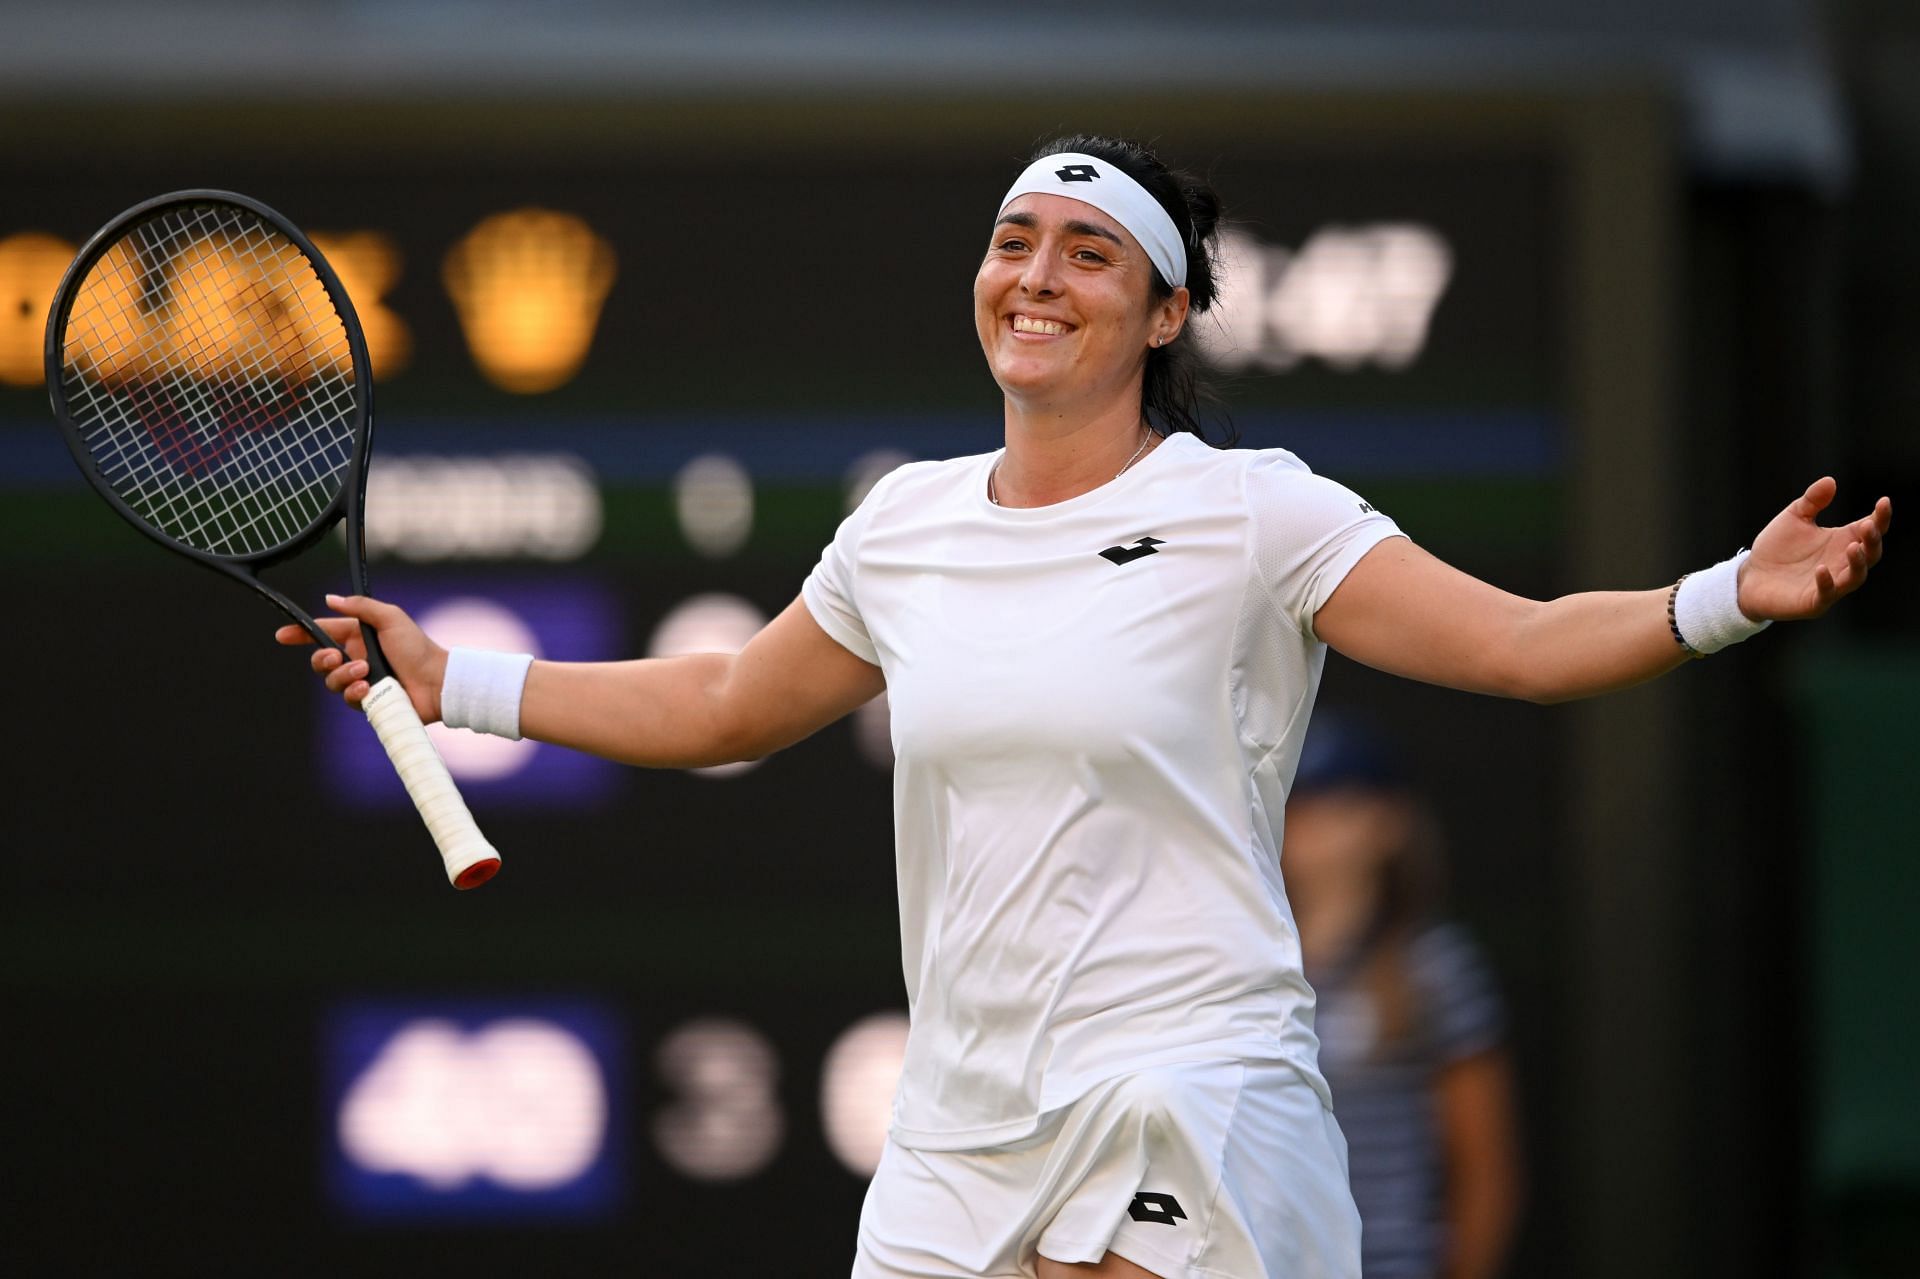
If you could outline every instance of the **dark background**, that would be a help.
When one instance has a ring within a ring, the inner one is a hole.
[[[1313,65],[1314,30],[1236,4],[1170,33],[1143,6],[1113,5],[1091,70],[1020,80],[1085,33],[970,25],[986,52],[843,5],[820,10],[894,49],[894,62],[854,66],[750,6],[653,11],[675,40],[607,45],[632,74],[567,74],[603,12],[560,6],[580,29],[544,79],[500,70],[473,32],[400,83],[259,71],[305,64],[290,8],[190,10],[257,62],[203,44],[205,75],[127,56],[143,11],[103,7],[93,26],[25,5],[0,116],[0,237],[34,229],[77,243],[120,208],[160,191],[204,184],[252,193],[314,231],[381,230],[403,268],[385,301],[413,330],[412,362],[379,385],[380,456],[570,452],[598,475],[606,526],[583,559],[371,565],[373,588],[402,602],[446,583],[573,586],[616,601],[614,632],[634,654],[674,606],[707,591],[783,608],[846,509],[846,468],[874,448],[941,457],[998,446],[998,399],[973,343],[967,292],[992,204],[1038,137],[1078,128],[1137,134],[1214,180],[1242,228],[1280,247],[1327,227],[1418,222],[1447,240],[1454,266],[1423,352],[1408,368],[1300,366],[1224,380],[1244,444],[1286,447],[1360,491],[1442,558],[1521,594],[1657,585],[1729,554],[1815,475],[1836,474],[1847,515],[1915,475],[1911,216],[1920,200],[1920,29],[1893,3],[1813,9],[1767,4],[1746,25],[1705,4],[1532,33],[1537,66],[1513,55],[1519,33],[1375,4],[1352,14],[1350,54]],[[735,778],[626,771],[600,802],[561,809],[467,788],[507,867],[484,891],[454,895],[408,812],[341,805],[316,724],[331,714],[259,601],[165,556],[113,519],[72,468],[36,386],[0,388],[5,574],[15,600],[12,777],[4,833],[10,1253],[49,1273],[389,1273],[456,1265],[478,1273],[841,1274],[864,1186],[821,1138],[820,1065],[838,1034],[867,1014],[901,1008],[888,781],[843,723]],[[1541,709],[1404,684],[1330,657],[1322,700],[1392,728],[1435,797],[1453,847],[1451,907],[1485,944],[1510,1006],[1530,1174],[1516,1274],[1910,1275],[1920,1254],[1920,1125],[1911,1091],[1916,736],[1920,672],[1898,532],[1871,588],[1816,627],[1779,627],[1739,650],[1604,703]],[[331,1189],[330,1017],[373,1000],[439,1009],[475,999],[534,1008],[587,999],[619,1029],[612,1205],[580,1218],[360,1220]],[[508,396],[475,371],[439,273],[442,255],[484,215],[531,204],[577,214],[615,248],[620,270],[580,375],[546,395]],[[701,1183],[661,1158],[651,1124],[676,1098],[655,1054],[676,1028],[712,1015],[749,1024],[774,1046],[784,1134],[770,1164],[746,1180]],[[673,474],[707,452],[737,458],[755,483],[755,531],[733,555],[698,554],[673,515]],[[1756,97],[1652,56],[1688,26],[1767,70]],[[389,65],[414,45],[346,7],[309,32],[310,52]],[[273,578],[304,603],[341,582],[326,547]],[[87,45],[123,73],[107,96],[59,74]],[[1828,110],[1775,118],[1810,78]]]

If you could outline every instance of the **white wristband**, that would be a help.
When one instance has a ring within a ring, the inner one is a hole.
[[[500,652],[456,647],[450,650],[441,692],[441,718],[444,725],[519,740],[519,711],[522,692],[533,657],[529,654]]]
[[[1686,648],[1700,654],[1712,653],[1749,638],[1770,626],[1770,621],[1752,621],[1738,607],[1738,572],[1750,553],[1743,549],[1732,558],[1707,569],[1688,575],[1680,584],[1674,597],[1674,623]]]

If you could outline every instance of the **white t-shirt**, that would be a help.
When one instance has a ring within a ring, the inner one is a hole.
[[[1117,479],[1071,500],[1026,510],[990,503],[986,478],[1000,453],[906,465],[886,476],[843,524],[802,588],[809,611],[828,634],[885,673],[891,710],[899,900],[911,1029],[891,1132],[902,1146],[962,1150],[1017,1140],[1100,1081],[1161,1063],[1224,1058],[1290,1061],[1324,1094],[1298,940],[1278,868],[1282,815],[1325,657],[1311,620],[1354,564],[1397,526],[1347,489],[1315,475],[1288,451],[1215,450],[1190,434],[1174,434]]]

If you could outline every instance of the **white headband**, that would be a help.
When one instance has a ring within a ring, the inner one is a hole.
[[[1164,279],[1175,288],[1185,285],[1187,262],[1186,246],[1172,218],[1155,198],[1132,177],[1113,164],[1081,153],[1061,153],[1037,159],[1018,177],[1001,202],[1000,213],[1018,196],[1033,193],[1060,195],[1086,203],[1113,217],[1139,242]]]

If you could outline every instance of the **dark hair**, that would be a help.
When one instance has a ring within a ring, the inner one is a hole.
[[[1389,737],[1364,718],[1323,707],[1314,712],[1302,746],[1290,793],[1357,787],[1379,790],[1399,790],[1411,788],[1411,776],[1400,752]]]
[[[1142,143],[1095,135],[1072,135],[1048,139],[1035,148],[1028,162],[1062,152],[1086,154],[1114,165],[1136,181],[1169,213],[1186,247],[1190,314],[1204,313],[1214,304],[1217,288],[1216,234],[1222,211],[1219,197],[1209,184],[1194,175],[1171,169]],[[1142,417],[1163,436],[1185,431],[1209,439],[1201,417],[1203,407],[1220,421],[1223,447],[1236,443],[1239,434],[1222,407],[1217,393],[1207,380],[1200,357],[1183,328],[1182,337],[1165,346],[1148,348],[1142,390]],[[1170,297],[1174,289],[1156,266],[1152,272],[1152,297],[1157,301]]]

